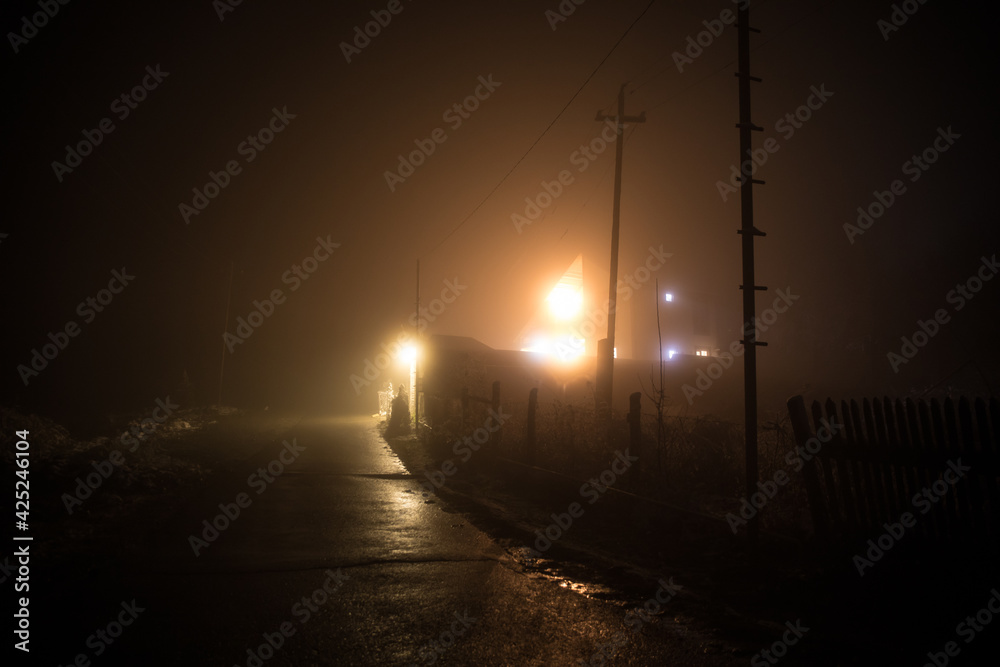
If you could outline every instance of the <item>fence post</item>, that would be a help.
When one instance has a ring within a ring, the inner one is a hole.
[[[526,460],[528,464],[534,465],[536,442],[536,416],[538,397],[538,388],[532,388],[529,393],[526,424],[526,436],[525,440],[526,452]]]
[[[829,527],[825,505],[819,483],[816,467],[816,460],[815,456],[805,463],[803,474],[809,503],[816,533],[821,542],[827,542],[829,538]],[[800,394],[787,400],[787,405],[797,445],[804,448],[807,442],[812,436],[812,430],[804,400]],[[750,520],[758,520],[759,513]]]

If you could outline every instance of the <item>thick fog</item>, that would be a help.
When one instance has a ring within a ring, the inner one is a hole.
[[[215,403],[223,404],[324,406],[342,412],[374,413],[378,387],[403,375],[397,366],[364,385],[352,380],[404,331],[472,337],[496,349],[521,349],[519,336],[568,267],[582,254],[587,308],[607,300],[616,136],[595,115],[616,113],[618,88],[625,83],[626,114],[646,117],[624,129],[619,276],[634,272],[654,250],[670,255],[630,299],[630,308],[654,311],[655,282],[707,302],[719,316],[719,349],[741,337],[740,203],[733,172],[739,159],[736,42],[732,2],[349,2],[63,3],[40,27],[26,19],[41,10],[31,1],[5,7],[8,125],[3,178],[8,194],[0,257],[6,291],[4,400],[67,419],[140,405],[168,395]],[[762,333],[758,361],[762,388],[778,401],[795,392],[911,395],[933,389],[989,392],[997,382],[997,239],[993,179],[997,142],[993,10],[984,3],[890,3],[771,0],[753,4],[752,65],[756,160],[754,193],[757,255],[758,308],[765,311],[782,291],[796,300]],[[418,261],[421,303],[438,311],[414,316]],[[927,334],[912,356],[904,346],[921,330]]]

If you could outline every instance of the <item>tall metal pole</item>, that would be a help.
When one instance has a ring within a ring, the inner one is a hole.
[[[758,416],[756,365],[756,347],[761,344],[756,339],[755,292],[766,288],[755,284],[754,255],[754,235],[765,236],[763,232],[756,230],[753,220],[753,184],[763,182],[752,178],[752,131],[763,131],[761,127],[754,125],[751,119],[751,101],[750,82],[761,80],[750,75],[750,32],[760,32],[751,28],[749,22],[749,3],[744,3],[738,11],[738,59],[739,101],[740,159],[741,202],[742,268],[743,334],[744,360],[746,497],[750,498],[757,491],[758,471],[758,444],[757,440]],[[759,525],[757,514],[748,523],[748,535],[751,545],[756,545]]]
[[[645,123],[645,111],[638,116],[629,117],[625,115],[625,88],[626,84],[622,84],[618,96],[618,106],[616,120],[617,129],[616,150],[616,161],[613,210],[609,286],[609,303],[607,345],[605,352],[604,363],[605,382],[603,399],[606,403],[609,417],[612,395],[615,337],[619,247],[620,209],[623,153],[623,129],[626,122]],[[595,120],[602,122],[613,117],[604,114],[599,111],[596,115]],[[601,358],[598,362],[599,373],[601,368]]]

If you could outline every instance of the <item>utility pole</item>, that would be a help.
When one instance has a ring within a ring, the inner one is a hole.
[[[599,341],[598,350],[597,383],[598,393],[598,406],[599,412],[603,401],[607,417],[610,421],[613,381],[617,291],[619,244],[620,210],[623,146],[623,129],[626,122],[642,123],[646,120],[644,111],[638,116],[625,116],[625,88],[626,84],[622,84],[618,96],[618,108],[616,116],[610,116],[598,111],[595,118],[598,122],[614,119],[617,125],[616,157],[610,267],[609,294],[608,332],[603,351]]]
[[[413,374],[414,374],[412,391],[414,395],[413,399],[414,405],[414,424],[415,432],[419,437],[419,369],[420,347],[419,342],[420,326],[420,263],[418,258],[416,268],[416,288],[415,311],[416,315],[415,320],[415,340],[414,345]]]
[[[737,232],[742,235],[742,270],[743,332],[744,360],[746,497],[750,497],[757,492],[758,470],[758,422],[756,360],[756,348],[767,344],[756,341],[755,293],[768,288],[755,284],[754,249],[754,236],[766,236],[753,225],[753,184],[764,185],[764,181],[753,179],[752,131],[763,131],[762,127],[754,125],[751,120],[751,100],[750,83],[762,80],[750,75],[750,32],[760,32],[749,25],[749,3],[743,3],[738,12],[738,70],[735,75],[739,78],[739,119],[740,141],[741,229]],[[759,513],[748,522],[748,536],[751,546],[756,546],[759,526]]]

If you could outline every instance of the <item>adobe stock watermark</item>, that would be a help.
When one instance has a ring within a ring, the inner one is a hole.
[[[47,25],[50,19],[58,15],[61,6],[68,4],[71,0],[40,0],[36,3],[40,10],[30,15],[22,16],[19,32],[8,32],[7,38],[15,54],[34,37],[38,35],[38,31]]]
[[[463,637],[469,628],[478,621],[477,617],[468,616],[468,608],[461,613],[457,612],[453,614],[455,620],[451,621],[448,629],[442,631],[436,639],[429,642],[418,650],[418,657],[422,660],[422,664],[429,665],[433,664],[456,643],[457,639]],[[410,667],[416,667],[419,663],[411,663]]]
[[[737,192],[745,180],[753,177],[759,168],[764,166],[772,155],[780,150],[781,146],[775,137],[770,137],[763,141],[762,148],[751,150],[751,156],[743,161],[739,167],[731,165],[730,169],[731,173],[728,181],[717,180],[716,187],[724,203],[728,200],[729,195]],[[835,93],[825,89],[825,84],[821,84],[818,89],[815,85],[810,87],[811,93],[804,103],[775,122],[774,129],[787,141],[813,117],[813,113],[821,109]]]
[[[224,22],[227,13],[233,12],[244,0],[213,0],[212,7],[215,11],[220,22]]]
[[[758,491],[748,498],[744,497],[740,501],[739,516],[731,512],[726,515],[726,520],[734,535],[763,509],[766,504],[777,495],[779,489],[788,484],[792,477],[783,469],[777,469],[770,480],[757,483]],[[796,445],[795,449],[787,452],[784,458],[787,465],[791,466],[793,474],[799,472],[819,453],[823,445],[831,441],[836,433],[845,427],[841,424],[831,424],[823,418],[815,436],[809,438],[804,445]]]
[[[339,45],[347,63],[351,63],[353,57],[361,54],[362,50],[369,46],[374,38],[378,37],[384,29],[388,27],[392,21],[393,17],[399,15],[405,8],[400,0],[389,0],[384,9],[370,10],[372,20],[360,25],[355,26],[353,32],[353,38],[351,42],[342,41]]]
[[[370,385],[380,377],[382,372],[392,364],[392,360],[398,357],[405,348],[413,343],[414,339],[412,333],[402,328],[396,339],[387,343],[383,342],[379,345],[382,351],[376,354],[373,361],[369,358],[364,359],[362,374],[351,374],[349,378],[356,395],[360,395],[361,389]]]
[[[475,452],[479,451],[481,447],[489,441],[491,434],[496,433],[511,416],[503,412],[501,405],[498,412],[489,408],[489,415],[482,426],[476,429],[469,435],[455,441],[452,447],[453,454],[460,458],[460,463],[467,463]],[[429,472],[423,472],[428,481],[420,483],[422,488],[431,493],[444,486],[450,477],[457,473],[458,467],[451,458],[441,463],[440,469]]]
[[[6,583],[7,579],[16,574],[18,568],[12,563],[9,556],[5,556],[1,562],[0,560],[0,584]]]
[[[560,23],[564,22],[575,12],[577,7],[584,4],[587,0],[561,0],[555,10],[546,10],[544,16],[550,26],[551,30],[555,31]]]
[[[321,585],[292,605],[289,614],[303,626],[327,604],[350,577],[339,568],[335,570],[325,569],[326,577]],[[291,620],[285,620],[272,632],[261,633],[262,642],[255,647],[246,648],[245,667],[263,667],[264,663],[272,658],[297,631]],[[242,667],[235,663],[233,667]]]
[[[287,297],[281,288],[274,288],[266,299],[253,301],[253,307],[245,317],[238,315],[233,335],[227,331],[223,333],[223,340],[230,354],[234,352],[236,346],[245,343],[262,324],[273,315],[277,307],[285,303]],[[329,259],[332,254],[342,244],[331,241],[329,234],[324,240],[321,236],[316,238],[317,244],[310,255],[283,272],[281,279],[282,283],[289,286],[289,292],[294,292],[317,271],[321,263]]]
[[[385,170],[384,177],[390,192],[395,192],[397,186],[405,182],[436,150],[438,145],[443,144],[449,137],[443,128],[436,127],[426,138],[413,140],[416,149],[405,155],[399,154],[396,171]],[[452,131],[458,130],[463,124],[480,107],[480,103],[486,101],[503,82],[494,81],[492,72],[486,77],[478,76],[479,84],[470,95],[445,110],[442,115],[442,120],[447,123]]]
[[[425,306],[421,306],[417,313],[410,314],[409,323],[422,333],[446,310],[447,306],[453,303],[469,287],[460,283],[458,277],[450,280],[445,279],[439,296],[431,301]]]
[[[876,26],[880,31],[883,37],[884,41],[888,41],[891,36],[907,23],[910,17],[917,13],[921,6],[927,2],[927,0],[905,0],[901,3],[892,5],[892,11],[887,19],[880,19],[876,22]]]
[[[15,628],[12,633],[21,641],[14,642],[14,648],[30,654],[31,617],[30,612],[30,596],[16,598],[16,611],[13,615]],[[24,543],[15,550],[13,555],[18,561],[16,582],[13,590],[22,593],[30,592],[31,562],[30,543]],[[26,508],[29,502],[24,501]],[[27,490],[20,493],[27,494]],[[11,570],[8,574],[14,574]]]
[[[87,499],[126,461],[121,449],[114,449],[105,460],[91,464],[94,470],[85,477],[77,477],[73,494],[63,492],[61,499],[69,515]],[[155,432],[160,424],[167,420],[179,406],[171,402],[168,395],[165,400],[156,398],[156,406],[151,410],[150,415],[132,427],[131,432],[127,431],[120,436],[122,446],[132,445],[128,451],[134,453],[147,436]]]
[[[523,213],[511,213],[511,222],[518,233],[522,233],[522,228],[532,224],[564,192],[566,187],[574,183],[575,177],[569,169],[560,170],[552,181],[544,181],[540,182],[541,190],[533,197],[526,197]],[[582,144],[570,154],[568,160],[578,173],[584,172],[611,145],[618,139],[617,124],[612,120],[608,120],[599,134],[586,144]]]
[[[990,591],[991,596],[982,608],[978,610],[974,616],[968,616],[956,625],[955,632],[958,636],[964,639],[965,644],[971,643],[994,619],[994,615],[1000,615],[1000,591],[994,588]],[[956,641],[950,641],[945,644],[942,651],[931,651],[927,653],[928,660],[923,667],[945,667],[956,657],[961,653],[961,647]]]
[[[242,173],[243,166],[238,159],[232,158],[217,172],[210,170],[208,174],[209,180],[200,188],[196,187],[192,188],[193,197],[190,204],[182,202],[178,205],[178,210],[185,224],[189,224],[191,217],[199,215],[232,181],[234,177]],[[276,135],[288,127],[290,121],[298,116],[287,111],[287,106],[283,106],[280,112],[276,107],[272,108],[272,115],[266,124],[255,133],[248,135],[235,149],[236,153],[244,158],[244,162],[248,164],[256,159],[274,139]]]
[[[380,346],[383,351],[375,355],[374,360],[365,358],[362,374],[352,374],[349,378],[356,395],[360,395],[361,388],[368,386],[379,378],[382,372],[392,364],[392,360],[400,355],[401,351],[413,343],[412,334],[403,328],[395,340],[387,344],[383,342]],[[458,277],[451,280],[444,280],[440,295],[423,306],[417,312],[410,315],[409,322],[419,333],[424,331],[469,287],[460,283]]]
[[[694,385],[686,383],[681,387],[689,405],[693,405],[695,397],[700,397],[711,388],[715,381],[722,377],[726,370],[732,366],[736,358],[741,357],[745,351],[742,341],[735,340],[730,343],[729,352],[724,352],[713,360],[706,368],[699,368],[696,373],[697,378]],[[758,337],[767,331],[778,320],[778,316],[786,312],[801,297],[792,293],[790,287],[786,287],[784,291],[780,289],[776,290],[776,297],[771,306],[755,317],[752,323]]]
[[[92,130],[82,129],[82,139],[72,146],[66,144],[64,162],[54,161],[51,164],[56,180],[61,183],[65,174],[72,173],[74,169],[82,164],[84,158],[90,155],[116,127],[111,117],[104,117]],[[132,89],[115,98],[110,104],[110,110],[120,121],[124,121],[147,97],[149,93],[156,89],[170,73],[161,71],[159,63],[154,68],[148,65],[145,69],[146,74]]]
[[[70,320],[56,333],[48,332],[49,342],[41,345],[41,351],[37,348],[32,349],[29,365],[21,364],[16,367],[24,386],[28,386],[30,380],[39,375],[68,345],[71,339],[79,335],[83,330],[76,320]],[[114,301],[115,296],[121,294],[135,277],[127,273],[127,269],[123,266],[121,270],[113,270],[107,288],[99,290],[94,296],[89,296],[78,304],[76,312],[83,320],[83,324],[89,324]]]
[[[706,29],[693,36],[689,35],[686,40],[687,45],[683,53],[675,50],[671,56],[680,73],[684,72],[683,66],[693,64],[695,59],[699,58],[722,34],[727,26],[735,23],[738,15],[731,8],[725,8],[720,12],[719,17],[711,20],[703,20],[702,24]],[[731,0],[731,2],[738,5],[736,12],[750,6],[750,0]]]
[[[790,621],[786,621],[785,626],[787,628],[780,639],[775,641],[768,649],[760,651],[752,657],[750,663],[752,667],[764,667],[775,664],[788,653],[789,648],[797,644],[810,629],[802,625],[801,619],[797,619],[794,624]]]
[[[579,489],[579,496],[588,499],[588,504],[592,505],[602,498],[606,493],[631,467],[640,458],[630,454],[628,447],[624,451],[616,450],[612,465],[597,476],[586,481]],[[585,515],[585,508],[578,502],[574,501],[570,503],[565,512],[550,514],[553,522],[542,530],[535,530],[536,538],[533,549],[528,548],[528,552],[535,558],[545,552],[571,528],[575,520]]]
[[[931,318],[917,321],[917,328],[911,336],[902,336],[899,351],[890,351],[887,355],[887,360],[894,373],[898,373],[901,366],[910,362],[940,331],[942,326],[951,321],[951,315],[946,308],[937,308]],[[945,295],[946,302],[952,305],[955,312],[960,311],[982,290],[985,284],[994,278],[1000,270],[995,252],[991,258],[981,257],[981,263],[976,272],[963,283],[959,283]]]
[[[864,555],[855,555],[852,560],[860,576],[864,577],[866,569],[872,567],[905,536],[907,530],[916,526],[917,518],[911,511],[904,511],[897,522],[883,524],[885,532],[876,538],[868,540]],[[943,471],[942,477],[912,496],[910,505],[919,510],[921,515],[926,515],[939,502],[944,498],[953,486],[966,476],[971,467],[962,465],[960,458],[954,461],[947,461],[948,468]]]
[[[188,542],[196,558],[214,542],[239,518],[243,510],[251,506],[253,499],[247,492],[239,492],[232,503],[222,503],[218,505],[220,513],[210,519],[203,519],[200,535],[189,534]],[[265,466],[259,468],[248,476],[247,484],[259,496],[284,473],[286,467],[292,465],[306,448],[297,444],[296,437],[291,442],[283,441],[283,447],[279,454]]]
[[[626,625],[633,635],[641,631],[643,625],[649,622],[660,612],[662,607],[676,597],[684,587],[673,582],[673,576],[666,582],[663,578],[658,581],[659,587],[656,592],[639,607],[631,609],[626,613],[625,620]],[[609,641],[603,644],[586,660],[578,660],[578,664],[587,667],[598,667],[605,664],[617,655],[620,651],[629,641],[629,634],[624,630],[618,630]]]
[[[113,619],[87,637],[85,644],[87,648],[92,649],[94,657],[99,657],[122,636],[126,628],[134,623],[145,608],[139,607],[136,600],[132,598],[131,602],[122,601],[120,605],[121,609]],[[82,667],[90,665],[90,658],[88,653],[80,652],[68,665]]]
[[[882,217],[907,190],[906,184],[900,179],[896,179],[890,183],[887,191],[873,191],[874,200],[865,207],[858,206],[856,224],[844,223],[843,228],[849,242],[853,245],[855,237],[860,236],[873,226],[874,222]],[[937,131],[938,135],[919,155],[915,154],[901,166],[902,174],[908,176],[911,183],[918,181],[942,155],[950,149],[961,135],[954,132],[949,124],[947,129],[939,127]]]
[[[644,262],[618,281],[616,286],[617,292],[616,304],[628,301],[652,276],[656,272],[665,265],[667,259],[673,256],[673,253],[666,253],[661,243],[658,249],[648,246],[649,254]],[[606,298],[601,306],[587,312],[585,321],[572,327],[571,337],[579,339],[589,339],[597,333],[598,327],[604,326],[610,313],[610,301]],[[555,344],[557,349],[561,354],[568,354],[572,353],[565,342],[560,341]]]

